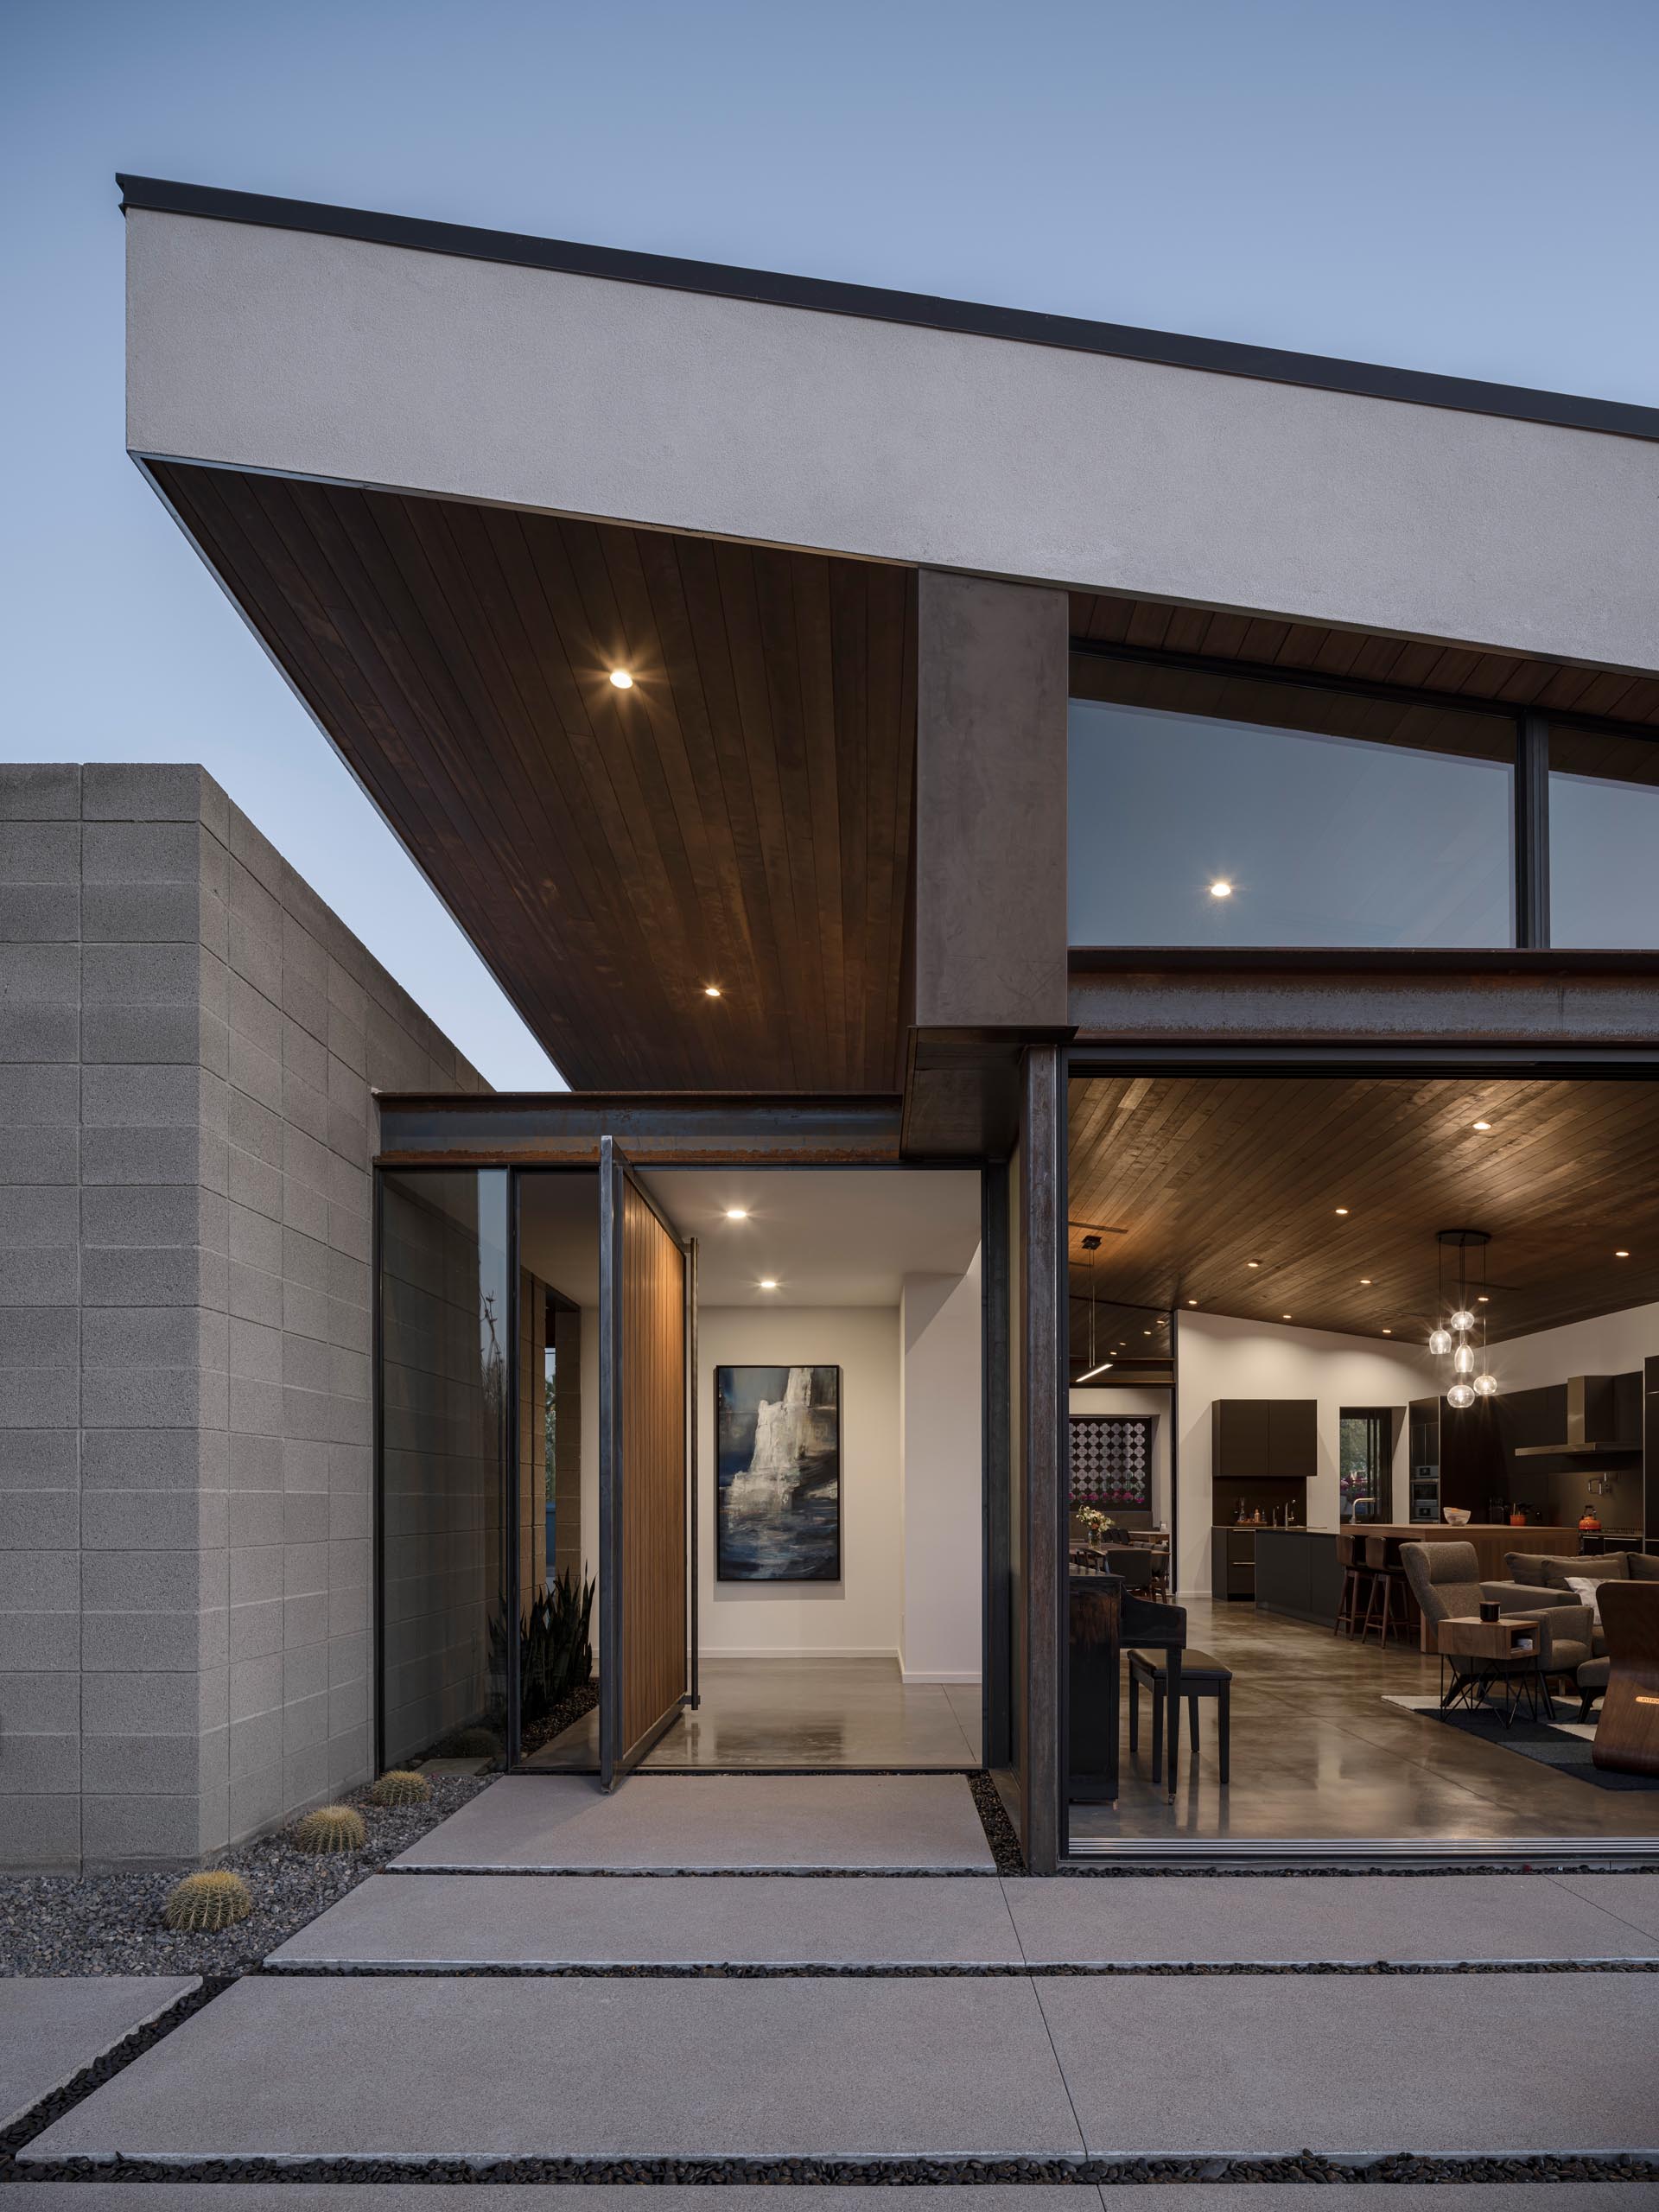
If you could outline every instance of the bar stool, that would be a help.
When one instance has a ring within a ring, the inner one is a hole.
[[[1370,1571],[1363,1554],[1367,1539],[1360,1534],[1339,1534],[1337,1539],[1337,1559],[1344,1576],[1332,1634],[1348,1633],[1351,1637],[1361,1633],[1362,1621],[1370,1591]]]
[[[1403,1567],[1399,1555],[1399,1539],[1370,1535],[1363,1541],[1366,1569],[1371,1580],[1360,1640],[1367,1640],[1374,1622],[1378,1630],[1379,1644],[1385,1646],[1390,1633],[1397,1633],[1402,1640],[1409,1638],[1408,1593]]]

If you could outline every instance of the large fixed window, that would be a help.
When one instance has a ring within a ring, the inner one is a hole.
[[[1548,800],[1549,942],[1559,946],[1619,949],[1659,949],[1659,741],[1634,734],[1624,736],[1555,726],[1549,731]]]
[[[1071,942],[1088,945],[1503,947],[1515,940],[1514,725],[1510,716],[1431,712],[1338,693],[1102,660],[1076,664],[1070,725],[1068,809]]]

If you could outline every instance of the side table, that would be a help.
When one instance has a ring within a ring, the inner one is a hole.
[[[1532,1720],[1549,1717],[1540,1713],[1539,1692],[1545,1637],[1539,1619],[1530,1617],[1505,1617],[1493,1623],[1473,1617],[1452,1617],[1438,1624],[1438,1647],[1441,1657],[1443,1683],[1447,1659],[1470,1659],[1478,1663],[1465,1669],[1453,1669],[1451,1685],[1444,1688],[1440,1702],[1443,1712],[1462,1703],[1472,1711],[1481,1707],[1494,1683],[1502,1681],[1505,1690],[1504,1726],[1511,1726],[1523,1695]]]

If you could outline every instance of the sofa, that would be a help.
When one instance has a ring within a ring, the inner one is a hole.
[[[1594,1586],[1609,1580],[1659,1582],[1659,1557],[1628,1551],[1588,1555],[1530,1554],[1517,1551],[1505,1554],[1505,1565],[1513,1584],[1529,1588],[1530,1604],[1539,1608],[1583,1605],[1583,1594],[1571,1586],[1571,1580]],[[1606,1656],[1606,1640],[1598,1615],[1592,1618],[1592,1656],[1598,1659]]]
[[[1401,1560],[1410,1586],[1426,1621],[1433,1627],[1446,1618],[1478,1617],[1482,1600],[1497,1601],[1503,1617],[1522,1616],[1540,1620],[1543,1647],[1540,1669],[1546,1681],[1559,1679],[1575,1690],[1578,1669],[1591,1658],[1592,1611],[1576,1601],[1571,1590],[1552,1591],[1546,1586],[1479,1580],[1476,1548],[1468,1541],[1401,1542]],[[1479,1660],[1451,1656],[1446,1661],[1456,1680],[1483,1669]]]
[[[1580,1592],[1573,1589],[1568,1578],[1595,1586],[1607,1580],[1659,1583],[1659,1557],[1638,1552],[1624,1551],[1598,1554],[1559,1556],[1510,1553],[1505,1554],[1505,1566],[1516,1585],[1533,1584],[1532,1602],[1539,1609],[1580,1605]],[[1598,1611],[1591,1613],[1591,1654],[1576,1671],[1576,1686],[1580,1700],[1580,1721],[1586,1722],[1596,1702],[1604,1695],[1609,1678],[1608,1643]]]

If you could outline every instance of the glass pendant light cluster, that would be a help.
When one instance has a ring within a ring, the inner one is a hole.
[[[1485,1252],[1491,1240],[1488,1233],[1472,1230],[1441,1230],[1437,1236],[1438,1310],[1444,1318],[1430,1333],[1427,1347],[1435,1357],[1449,1359],[1451,1379],[1444,1393],[1449,1405],[1460,1411],[1497,1394],[1497,1383],[1484,1364],[1486,1325],[1484,1309]],[[1456,1255],[1456,1288],[1449,1313],[1446,1279],[1448,1253]],[[1478,1255],[1483,1294],[1471,1299],[1470,1283],[1471,1255]]]

